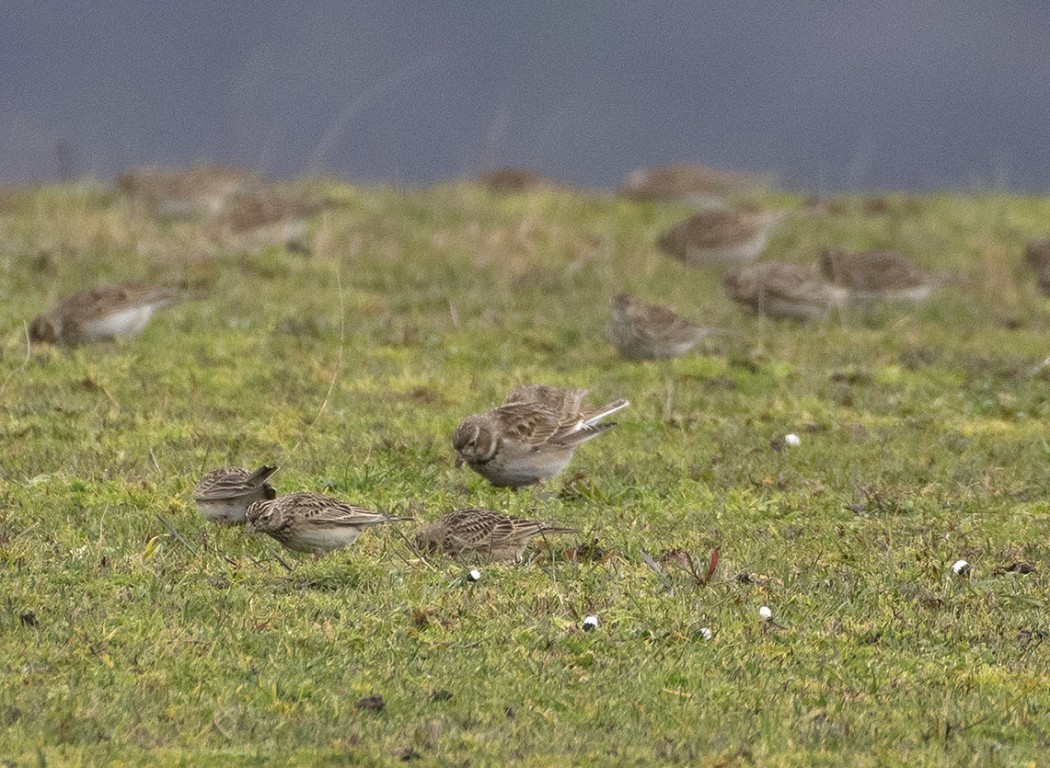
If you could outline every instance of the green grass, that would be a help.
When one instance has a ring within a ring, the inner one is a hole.
[[[807,262],[826,246],[898,248],[930,269],[961,271],[963,280],[928,303],[851,310],[812,326],[758,321],[720,295],[719,274],[687,269],[656,251],[655,236],[687,210],[557,192],[500,198],[459,186],[417,192],[327,186],[345,205],[319,218],[311,257],[273,249],[249,256],[214,248],[193,224],[158,224],[93,187],[71,185],[22,192],[0,216],[0,757],[6,765],[375,765],[411,760],[420,765],[1045,765],[1050,749],[1050,374],[1037,366],[1049,353],[1050,309],[1021,265],[1022,245],[1050,221],[1050,200],[992,195],[887,196],[885,213],[870,217],[857,197],[834,215],[793,217],[772,239],[769,256]],[[468,584],[465,565],[439,558],[421,563],[394,529],[369,532],[353,550],[318,559],[282,554],[294,572],[276,562],[277,542],[204,523],[188,496],[203,470],[222,464],[279,463],[278,489],[326,491],[365,506],[431,519],[454,507],[480,505],[580,527],[527,565],[485,566],[480,583]],[[522,382],[588,386],[595,402],[630,397],[616,431],[580,449],[568,474],[541,491],[503,492],[453,464],[449,438],[456,424]],[[57,298],[87,285],[126,279],[182,280],[202,296],[160,313],[138,339],[116,345],[27,352],[24,323]],[[609,296],[623,288],[738,333],[706,354],[655,364],[623,363],[603,338]],[[717,546],[722,562],[707,585],[669,564],[660,578],[643,560],[679,548],[704,559]],[[570,563],[560,551],[596,540],[606,558]],[[795,209],[799,198],[771,192],[761,202]],[[792,431],[802,446],[775,451],[770,443]],[[382,712],[354,707],[372,693],[384,697]],[[1034,564],[1034,574],[997,573],[1018,560]],[[779,626],[762,629],[757,610],[769,604]],[[950,574],[959,557],[974,565],[970,579]],[[590,612],[600,617],[596,632],[580,629]]]

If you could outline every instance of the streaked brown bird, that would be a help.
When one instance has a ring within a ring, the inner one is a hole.
[[[411,520],[411,517],[394,517],[364,509],[325,495],[311,492],[296,492],[270,500],[256,501],[247,510],[248,531],[265,533],[278,541],[285,547],[295,551],[320,555],[353,545],[364,531],[376,525]]]
[[[509,394],[504,404],[491,410],[471,416],[460,424],[452,437],[458,465],[464,463],[498,487],[518,488],[547,480],[563,471],[579,446],[613,427],[613,423],[600,424],[600,420],[630,405],[627,400],[614,401],[595,411],[585,410],[582,405],[586,389],[566,389],[541,385],[527,385],[516,389]]]
[[[305,248],[304,241],[308,230],[310,219],[323,210],[327,204],[319,195],[301,187],[289,185],[261,185],[234,192],[225,199],[213,222],[214,226],[222,238],[235,247],[248,248],[271,245],[300,246]]]
[[[107,340],[119,337],[132,337],[141,332],[156,311],[173,303],[180,298],[180,291],[170,287],[123,284],[92,288],[67,297],[32,321],[29,328],[29,334],[32,341],[63,345],[73,345]]]
[[[218,213],[227,197],[236,192],[261,183],[261,177],[254,172],[229,166],[209,164],[200,164],[187,168],[156,166],[142,166],[129,170],[117,178],[116,185],[119,190],[156,215],[167,218],[181,218]]]
[[[1025,259],[1028,264],[1036,270],[1041,272],[1045,267],[1050,266],[1050,238],[1043,238],[1028,243],[1025,252]]]
[[[539,191],[550,191],[560,188],[557,183],[531,170],[509,167],[503,167],[481,173],[474,180],[476,184],[483,187],[496,194],[521,194]]]
[[[772,178],[760,175],[719,169],[698,165],[674,165],[635,169],[630,172],[617,190],[620,195],[637,201],[677,201],[701,207],[719,205],[728,196],[745,192],[755,187],[768,184]]]
[[[820,256],[819,263],[822,274],[833,284],[849,290],[851,298],[863,300],[876,299],[893,299],[921,301],[946,282],[946,278],[929,273],[919,268],[899,253],[886,251],[849,252],[839,249],[825,249]]]
[[[700,212],[664,232],[658,239],[659,247],[674,258],[690,266],[730,266],[753,261],[762,253],[772,232],[785,216],[786,212],[747,212],[724,209],[714,209]]]
[[[608,337],[623,357],[632,360],[648,360],[672,358],[686,354],[704,337],[724,332],[717,329],[703,327],[662,306],[644,302],[630,294],[620,293],[611,300],[612,318],[606,330]]]
[[[842,306],[850,296],[846,289],[832,285],[824,280],[813,265],[805,266],[775,261],[767,261],[741,267],[728,273],[723,281],[723,288],[727,296],[755,313],[777,318],[811,319],[822,316],[833,306]]]
[[[1041,293],[1045,296],[1050,296],[1050,262],[1040,270],[1037,280],[1037,285]]]
[[[510,516],[483,509],[473,508],[450,512],[417,532],[415,536],[416,545],[421,551],[429,553],[440,553],[486,561],[520,561],[527,545],[532,538],[547,534],[576,533],[577,529],[558,526],[549,523]]]
[[[267,480],[278,468],[274,466],[263,465],[254,471],[232,466],[222,467],[211,471],[204,475],[193,491],[192,496],[196,505],[203,516],[210,521],[225,523],[245,523],[247,508],[256,501],[276,499],[276,490]]]

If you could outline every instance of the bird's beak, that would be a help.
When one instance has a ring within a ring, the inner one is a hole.
[[[455,461],[455,468],[457,469],[461,468],[464,463],[462,456],[458,452]]]
[[[249,522],[246,529],[248,534],[251,535],[255,534],[257,531],[254,522]]]

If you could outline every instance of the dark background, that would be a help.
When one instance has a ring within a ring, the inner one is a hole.
[[[148,2],[129,0],[85,3],[6,0],[0,7],[0,181],[16,182],[57,178],[62,164],[76,174],[106,178],[135,163],[207,159],[247,165],[281,177],[316,170],[358,181],[384,180],[427,183],[510,163],[582,184],[611,187],[632,167],[679,161],[776,172],[785,184],[808,189],[986,187],[1044,190],[1050,186],[1050,6],[1043,2],[864,0],[828,3],[716,2],[541,2],[504,4],[483,0],[456,2]]]

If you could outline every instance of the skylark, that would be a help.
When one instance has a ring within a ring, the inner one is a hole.
[[[1050,264],[1050,238],[1043,238],[1043,239],[1032,241],[1026,246],[1025,257],[1027,263],[1036,270],[1041,271]]]
[[[632,170],[617,190],[620,195],[637,201],[678,201],[702,207],[718,206],[725,197],[747,191],[752,188],[768,183],[769,179],[758,175],[717,169],[699,165],[675,165]]]
[[[179,290],[167,287],[124,285],[97,287],[83,291],[66,298],[33,320],[29,328],[30,340],[38,342],[67,345],[95,342],[121,337],[131,337],[141,332],[156,311],[179,299]]]
[[[1040,270],[1037,280],[1037,285],[1041,293],[1045,296],[1050,297],[1050,263],[1046,263]]]
[[[538,535],[564,533],[576,533],[576,529],[501,514],[483,509],[473,508],[450,512],[417,532],[415,536],[416,545],[421,551],[431,553],[438,552],[453,556],[462,556],[488,561],[520,561],[529,540]]]
[[[118,177],[116,183],[119,190],[158,216],[169,218],[181,218],[218,213],[227,197],[237,191],[257,185],[262,180],[256,173],[242,169],[221,165],[201,164],[188,168],[180,168],[157,166],[142,166],[134,168]]]
[[[460,424],[453,436],[453,444],[457,457],[457,466],[464,463],[498,487],[519,488],[546,480],[562,472],[570,461],[577,447],[613,427],[613,423],[599,424],[602,419],[628,406],[628,400],[614,401],[595,411],[583,410],[582,401],[587,389],[566,389],[541,385],[528,385],[511,391],[503,405],[483,413],[473,415]]]
[[[690,266],[734,265],[753,261],[762,253],[773,230],[785,216],[786,212],[745,212],[726,209],[714,209],[700,212],[663,233],[657,243],[666,253]]]
[[[830,307],[844,304],[849,294],[846,289],[831,284],[822,279],[814,266],[805,266],[775,261],[768,261],[736,268],[723,279],[723,288],[728,297],[756,313],[781,318],[810,319],[824,315]]]
[[[318,196],[305,190],[274,185],[255,187],[234,192],[225,199],[214,220],[215,227],[225,239],[240,247],[249,247],[261,245],[285,245],[301,243],[306,234],[310,219],[325,208],[325,201]]]
[[[366,529],[381,524],[410,520],[412,517],[395,517],[366,510],[325,495],[309,492],[296,492],[272,500],[256,501],[247,510],[248,531],[268,534],[287,548],[295,551],[320,555],[352,545]]]
[[[944,283],[946,279],[921,270],[899,253],[886,251],[874,251],[853,253],[838,249],[825,249],[818,260],[821,272],[832,283],[848,290],[854,299],[899,299],[919,301],[928,297],[932,291]]]
[[[623,357],[633,360],[667,359],[684,355],[693,348],[701,338],[721,331],[700,326],[670,310],[661,306],[647,303],[625,292],[614,297],[611,302],[612,319],[607,328],[607,335]]]
[[[559,185],[553,181],[533,171],[511,167],[504,167],[480,174],[475,179],[475,183],[496,194],[519,194],[537,191],[547,191],[557,189]]]
[[[192,496],[201,514],[210,521],[225,523],[245,523],[247,509],[253,502],[277,498],[275,488],[266,480],[279,468],[272,466],[263,465],[253,472],[240,467],[223,467],[210,471],[202,478],[193,491]]]

